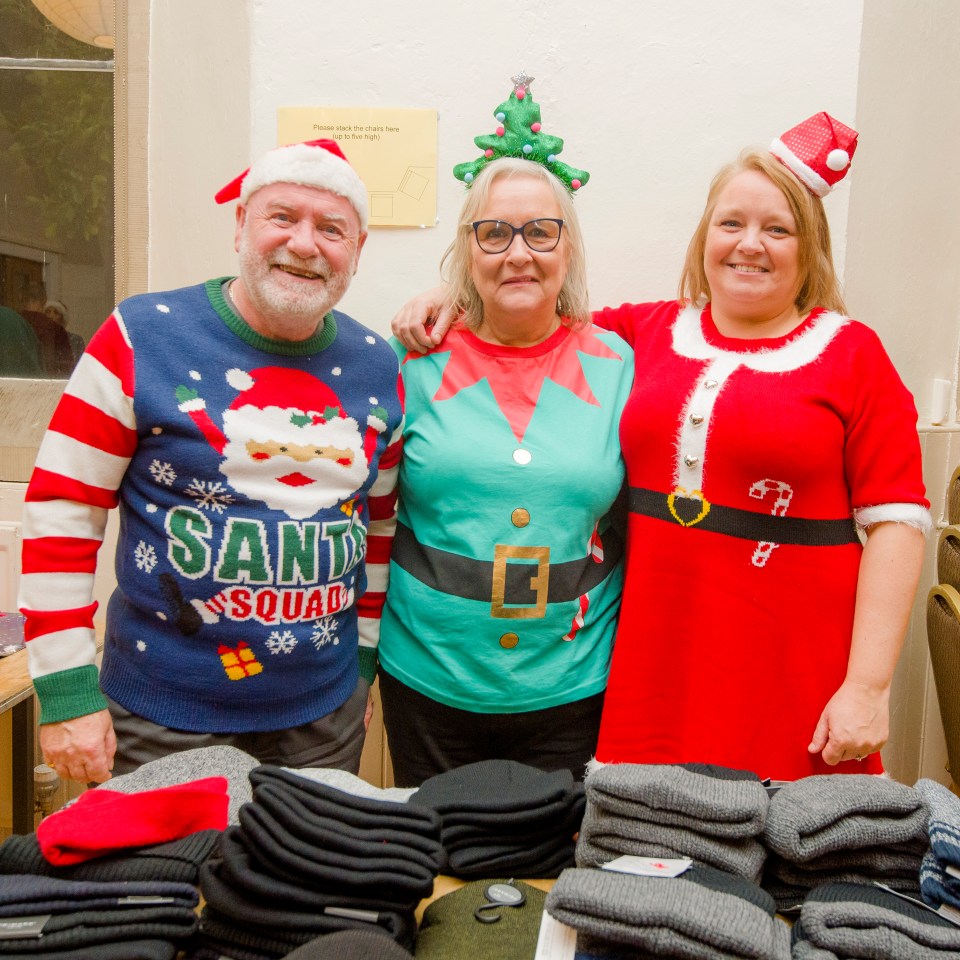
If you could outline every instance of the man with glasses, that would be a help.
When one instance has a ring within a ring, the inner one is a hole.
[[[34,683],[41,704],[40,735],[45,760],[64,778],[100,782],[167,753],[216,744],[233,744],[264,762],[293,766],[328,766],[357,771],[366,726],[392,529],[401,409],[397,391],[397,361],[386,342],[334,308],[351,283],[367,234],[367,192],[335,142],[322,140],[273,149],[216,195],[219,203],[237,199],[235,243],[241,272],[189,288],[134,297],[121,304],[91,341],[71,379],[41,448],[27,495],[21,600]],[[118,586],[109,604],[102,668],[95,667],[93,576],[108,509],[120,503],[122,516],[116,561]]]

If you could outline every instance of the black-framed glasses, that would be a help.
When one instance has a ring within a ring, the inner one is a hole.
[[[530,221],[518,227],[504,221],[496,220],[480,220],[472,223],[473,228],[478,245],[485,253],[496,254],[506,251],[512,243],[515,236],[520,234],[529,248],[537,252],[549,252],[555,249],[559,242],[565,220],[550,218],[542,218]]]

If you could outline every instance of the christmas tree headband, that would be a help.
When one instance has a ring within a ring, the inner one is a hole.
[[[541,164],[571,191],[575,191],[588,182],[590,174],[586,171],[572,167],[558,160],[557,155],[563,150],[563,139],[541,132],[540,109],[530,93],[530,85],[534,79],[523,72],[512,78],[514,88],[508,99],[496,108],[494,115],[499,124],[494,133],[477,136],[473,142],[483,151],[483,155],[474,160],[456,165],[453,171],[455,177],[470,186],[477,174],[492,160],[508,157],[526,159]]]

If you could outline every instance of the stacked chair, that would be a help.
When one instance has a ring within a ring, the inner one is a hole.
[[[930,590],[927,602],[927,631],[929,648],[947,746],[949,768],[955,784],[960,776],[960,699],[957,692],[960,688],[960,466],[954,472],[949,485],[947,498],[949,526],[941,532],[938,545],[937,562],[939,584]]]

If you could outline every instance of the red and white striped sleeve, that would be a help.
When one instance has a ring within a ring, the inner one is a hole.
[[[52,723],[91,713],[106,706],[96,681],[93,588],[95,569],[109,510],[117,505],[119,486],[138,442],[133,406],[134,380],[133,351],[119,312],[115,312],[93,337],[72,374],[42,442],[27,491],[24,509],[22,569],[19,606],[26,619],[25,633],[31,673],[41,706],[40,723]]]
[[[359,655],[361,675],[372,683],[376,669],[377,656],[376,649],[379,643],[381,617],[388,585],[390,556],[397,523],[397,487],[402,445],[403,421],[402,418],[380,459],[377,478],[372,486],[368,500],[369,518],[366,559],[367,590],[358,602]],[[403,401],[402,381],[400,385],[401,405]]]

